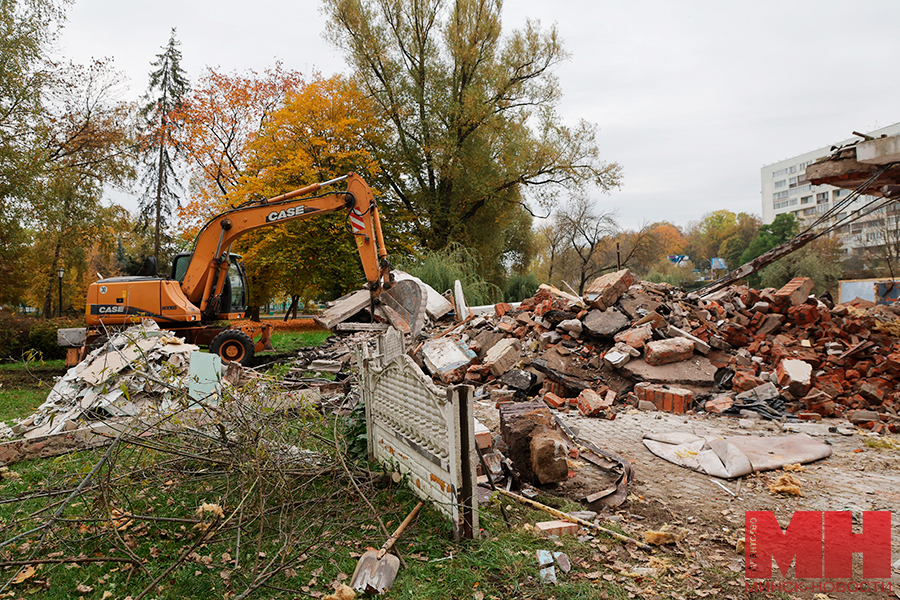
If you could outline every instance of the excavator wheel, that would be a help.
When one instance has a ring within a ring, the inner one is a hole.
[[[241,331],[232,329],[221,332],[213,339],[209,346],[210,353],[218,354],[224,362],[235,362],[244,366],[248,366],[254,355],[254,345],[250,337]]]

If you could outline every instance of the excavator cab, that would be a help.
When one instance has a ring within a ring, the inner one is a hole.
[[[248,286],[240,254],[229,254],[229,264],[226,281],[224,283],[220,304],[219,319],[239,319],[244,317],[248,307]],[[182,283],[193,255],[189,253],[182,253],[175,256],[172,263],[171,279]]]

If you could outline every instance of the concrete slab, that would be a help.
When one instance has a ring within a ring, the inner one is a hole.
[[[714,375],[717,369],[706,357],[695,355],[692,359],[658,366],[650,366],[642,359],[632,360],[620,369],[626,374],[639,380],[654,383],[661,383],[682,384],[704,386],[711,386],[715,384]]]

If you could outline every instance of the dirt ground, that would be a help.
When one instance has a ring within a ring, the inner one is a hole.
[[[583,438],[630,461],[635,468],[635,480],[630,488],[632,494],[623,505],[600,515],[621,526],[630,536],[643,540],[646,530],[658,530],[666,525],[687,533],[682,542],[660,548],[657,553],[682,566],[699,571],[699,578],[685,577],[685,588],[679,592],[691,598],[691,586],[700,581],[732,597],[849,598],[900,598],[900,573],[894,568],[891,592],[833,594],[816,597],[814,592],[785,594],[747,593],[744,589],[744,557],[735,547],[744,536],[744,512],[750,510],[772,511],[784,528],[794,511],[892,511],[892,564],[900,557],[900,464],[900,436],[868,437],[861,433],[848,436],[829,431],[829,427],[851,427],[849,422],[837,419],[783,426],[769,421],[707,415],[679,415],[655,411],[618,413],[615,420],[585,418],[575,411],[561,413],[566,424],[576,427]],[[767,487],[779,472],[760,473],[729,481],[716,479],[736,496],[714,483],[713,478],[675,465],[653,455],[641,442],[644,433],[674,431],[716,436],[747,435],[776,436],[790,434],[792,427],[832,446],[832,457],[805,465],[804,470],[793,474],[801,480],[801,497],[772,494]],[[491,430],[499,430],[498,411],[489,402],[477,402],[476,413]],[[895,448],[869,447],[866,440],[894,440]],[[598,480],[597,491],[607,484]]]

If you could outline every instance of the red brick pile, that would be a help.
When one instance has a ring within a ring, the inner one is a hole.
[[[627,269],[595,279],[580,299],[547,285],[515,308],[505,303],[495,305],[493,314],[475,318],[450,333],[464,351],[453,359],[429,358],[428,368],[445,383],[466,382],[480,387],[497,402],[541,398],[552,408],[575,408],[586,415],[614,418],[617,408],[648,403],[663,411],[686,412],[706,407],[710,412],[722,412],[738,394],[774,384],[787,411],[808,419],[850,415],[854,411],[869,411],[853,420],[872,428],[897,431],[900,427],[897,411],[900,400],[900,321],[893,307],[832,306],[811,296],[812,280],[797,277],[779,290],[734,286],[702,298],[665,285],[637,281]],[[628,361],[643,361],[653,369],[690,359],[733,371],[732,386],[706,403],[707,390],[681,385],[677,381],[649,384],[626,368]]]

